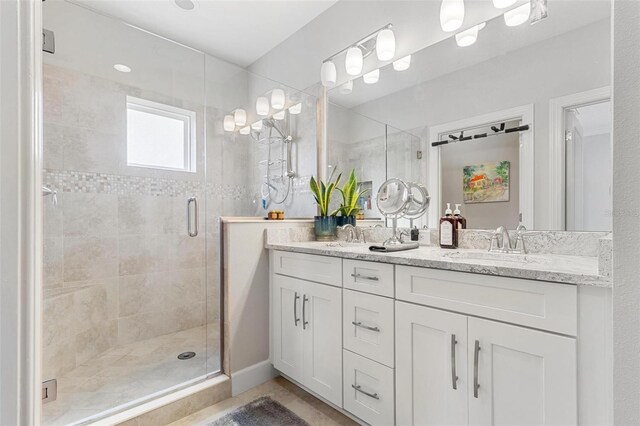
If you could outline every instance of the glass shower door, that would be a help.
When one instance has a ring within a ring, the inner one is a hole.
[[[204,55],[68,2],[44,2],[44,27],[56,35],[56,52],[44,54],[44,186],[57,193],[57,205],[45,198],[44,227],[43,380],[57,382],[57,398],[43,404],[43,424],[84,423],[201,379],[220,368],[219,307],[207,305],[219,300],[217,278],[207,275],[206,220],[206,167]]]

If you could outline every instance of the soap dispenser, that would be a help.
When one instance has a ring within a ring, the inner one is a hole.
[[[439,236],[440,244],[441,248],[447,248],[452,249],[457,248],[458,239],[457,236],[458,233],[457,220],[453,215],[450,207],[450,203],[447,203],[447,208],[445,211],[445,215],[440,219],[439,232]]]
[[[467,220],[461,215],[460,208],[461,204],[455,204],[455,209],[453,213],[455,218],[457,219],[457,228],[460,229],[466,229],[467,227]]]

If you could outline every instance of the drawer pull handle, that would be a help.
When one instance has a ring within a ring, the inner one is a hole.
[[[380,332],[380,329],[378,327],[374,327],[365,325],[360,322],[352,321],[352,324],[358,327],[372,331],[379,332]]]
[[[300,297],[296,291],[294,294],[294,326],[297,326],[300,319],[298,316],[297,309],[297,303],[300,298]]]
[[[356,391],[361,393],[374,399],[379,400],[380,398],[380,396],[376,393],[374,393],[372,394],[361,389],[361,386],[359,385],[352,384],[352,389],[353,387]]]
[[[480,346],[479,340],[475,340],[474,355],[474,385],[473,390],[474,398],[478,398],[478,391],[480,387],[479,383],[478,374],[479,365],[478,367],[479,360],[479,356]]]
[[[451,334],[451,364],[452,384],[452,388],[457,391],[457,385],[458,377],[456,371],[456,353],[455,351],[457,342],[455,334]]]
[[[373,281],[379,281],[379,277],[373,276],[362,275],[358,273],[352,273],[351,276],[355,279],[361,279]]]

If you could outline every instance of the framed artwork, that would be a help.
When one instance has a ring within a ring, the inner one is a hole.
[[[498,161],[468,166],[463,167],[463,195],[464,203],[469,204],[476,203],[509,202],[510,168],[510,161]]]

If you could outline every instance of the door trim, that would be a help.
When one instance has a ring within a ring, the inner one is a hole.
[[[557,230],[563,230],[565,226],[565,156],[564,113],[565,109],[582,105],[606,101],[611,99],[611,86],[605,86],[596,89],[580,92],[565,96],[551,99],[549,103],[549,144],[549,201],[548,226],[544,229]]]

